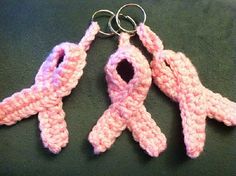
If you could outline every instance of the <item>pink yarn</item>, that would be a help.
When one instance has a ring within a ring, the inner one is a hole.
[[[46,60],[42,65],[35,79],[35,84],[28,88],[14,94],[10,97],[3,100],[0,104],[0,125],[12,125],[24,118],[27,118],[38,113],[39,123],[39,127],[41,131],[41,136],[44,146],[54,153],[59,153],[63,147],[67,146],[68,140],[68,132],[66,123],[64,119],[65,118],[65,114],[62,108],[63,105],[62,98],[70,94],[72,89],[75,88],[83,73],[83,69],[86,64],[86,51],[88,50],[91,43],[94,39],[99,30],[99,25],[95,22],[93,22],[82,39],[79,44],[67,43],[63,43],[58,45],[53,48],[52,53],[48,56]],[[64,60],[60,63],[60,58]]]
[[[157,157],[166,147],[166,139],[164,135],[151,117],[150,113],[147,112],[143,104],[151,84],[151,70],[147,61],[140,51],[137,48],[130,44],[129,40],[130,36],[128,34],[122,33],[120,36],[119,49],[112,55],[111,55],[105,69],[109,95],[111,99],[112,103],[100,118],[90,133],[88,138],[93,147],[96,155],[109,149],[116,139],[126,127],[132,132],[134,138],[140,145],[150,156]],[[119,63],[124,60],[126,60],[131,63],[134,69],[134,77],[127,83],[122,79],[116,70]]]
[[[152,75],[155,83],[164,93],[175,101],[179,102],[179,106],[181,111],[182,123],[185,143],[188,156],[192,158],[198,157],[203,150],[205,139],[206,116],[213,118],[223,123],[228,126],[236,126],[236,103],[211,91],[203,86],[200,81],[196,70],[189,59],[182,53],[178,52],[176,53],[170,50],[163,50],[163,46],[161,41],[158,36],[142,23],[136,28],[140,39],[149,52],[153,54],[154,57],[151,63]]]

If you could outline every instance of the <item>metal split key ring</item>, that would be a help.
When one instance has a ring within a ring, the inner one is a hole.
[[[130,4],[126,4],[121,7],[117,12],[115,16],[116,22],[119,28],[124,32],[131,34],[136,33],[136,27],[134,30],[130,30],[126,29],[125,28],[121,26],[121,23],[119,17],[121,13],[122,10],[127,7],[131,7],[133,6],[138,8],[142,11],[143,15],[143,19],[142,23],[144,24],[146,21],[146,13],[144,9],[139,5],[134,3],[128,3]]]
[[[131,35],[131,36],[135,35],[136,31],[137,23],[133,18],[128,15],[125,15],[121,13],[122,10],[127,7],[133,6],[137,7],[142,11],[143,15],[143,19],[142,23],[145,23],[146,21],[146,13],[144,9],[139,5],[134,3],[131,3],[123,5],[119,10],[118,10],[116,14],[115,13],[111,11],[106,9],[102,9],[95,12],[92,16],[91,21],[95,21],[95,18],[99,16],[97,15],[100,14],[104,16],[110,16],[108,23],[108,26],[110,30],[110,32],[105,32],[101,30],[100,29],[99,33],[107,37],[109,37],[115,35],[115,34],[118,35],[121,33],[119,32],[125,32]],[[121,19],[123,19],[131,23],[134,29],[132,30],[125,29],[125,28],[121,26]],[[115,21],[118,28],[116,31],[112,25],[112,22],[115,17]]]

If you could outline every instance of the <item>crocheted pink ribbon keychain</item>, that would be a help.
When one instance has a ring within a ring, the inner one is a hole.
[[[206,116],[213,118],[223,123],[228,126],[236,126],[236,103],[229,100],[219,94],[215,93],[203,86],[199,78],[196,70],[189,59],[182,53],[169,50],[165,50],[159,37],[146,26],[144,24],[140,24],[136,29],[140,39],[149,52],[153,54],[153,60],[151,63],[152,74],[155,84],[168,96],[175,101],[179,102],[179,106],[181,111],[182,123],[185,143],[188,156],[192,158],[198,157],[203,150],[205,139]]]
[[[63,43],[58,45],[53,48],[52,53],[48,56],[46,60],[42,65],[35,79],[35,84],[28,88],[14,94],[10,97],[3,100],[0,104],[0,125],[12,125],[24,118],[27,118],[38,113],[39,125],[41,132],[41,136],[44,146],[54,153],[59,153],[63,147],[65,147],[68,142],[68,132],[66,123],[64,119],[65,118],[65,114],[62,108],[63,105],[62,98],[70,94],[72,89],[75,88],[79,80],[83,73],[83,69],[86,64],[86,52],[89,48],[92,41],[94,40],[95,36],[99,31],[99,27],[96,22],[92,22],[85,35],[82,39],[79,44],[69,43]],[[61,63],[59,63],[61,58],[63,59]]]
[[[140,145],[150,156],[157,157],[166,147],[166,139],[164,135],[151,117],[150,113],[147,112],[143,104],[151,84],[151,70],[147,61],[140,51],[137,48],[130,44],[129,40],[130,36],[125,33],[121,33],[119,41],[119,49],[112,55],[111,55],[105,69],[109,95],[111,99],[112,103],[100,118],[90,133],[88,139],[93,146],[96,155],[109,149],[116,139],[126,127],[132,132],[134,138]],[[128,61],[132,66],[134,70],[134,77],[127,83],[121,78],[117,71],[117,66],[124,60]]]

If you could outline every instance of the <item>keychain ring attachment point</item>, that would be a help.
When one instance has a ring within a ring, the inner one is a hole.
[[[121,12],[124,8],[128,7],[132,7],[133,6],[137,7],[142,11],[143,15],[143,19],[142,23],[145,24],[146,20],[146,15],[147,17],[145,10],[138,4],[133,3],[129,3],[124,5],[117,11],[117,12],[115,16],[116,20],[116,22],[119,28],[123,31],[129,33],[134,33],[136,32],[136,28],[135,30],[130,30],[126,29],[123,27],[121,25],[119,18],[119,14],[121,14]]]
[[[122,17],[123,17],[123,18],[131,23],[135,29],[136,29],[137,25],[134,19],[131,17],[127,15],[121,14],[118,15]],[[116,34],[119,35],[120,35],[119,30],[115,30],[112,25],[112,21],[115,17],[117,15],[112,15],[114,16],[111,16],[108,22],[108,25],[111,31]],[[132,36],[136,35],[135,34],[136,30],[134,30],[135,31],[131,33],[131,32],[128,33]]]
[[[106,14],[112,17],[113,16],[115,16],[115,13],[107,9],[99,9],[101,10],[96,10],[98,11],[94,12],[91,18],[92,23],[93,22],[96,22],[95,17],[96,19],[96,16],[100,13]],[[101,30],[99,30],[99,33],[103,35],[108,37],[111,36],[115,35],[116,34],[112,31],[113,32],[105,32]],[[105,14],[104,16],[106,16]]]

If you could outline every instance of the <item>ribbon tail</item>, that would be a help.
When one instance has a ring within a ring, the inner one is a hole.
[[[145,150],[150,156],[154,157],[158,157],[160,153],[164,151],[166,149],[167,145],[167,141],[165,136],[161,131],[154,120],[151,117],[150,113],[147,112],[145,107],[143,105],[139,110],[134,112],[128,122],[127,126],[132,133],[135,140],[136,141],[140,143],[141,148]]]
[[[206,97],[207,97],[208,109],[207,114],[209,118],[213,118],[220,122],[223,122],[225,125],[230,126],[235,126],[236,124],[236,103],[228,99],[217,93],[215,93],[210,90],[206,88],[205,87]]]
[[[65,114],[62,108],[62,103],[61,99],[57,106],[56,105],[52,107],[46,109],[38,114],[39,123],[39,127],[41,131],[41,138],[45,147],[49,149],[52,153],[56,154],[60,152],[62,148],[66,146],[68,142],[69,136],[68,130],[67,129],[67,125],[65,119]]]
[[[14,124],[18,121],[20,121],[24,118],[27,118],[38,113],[42,108],[41,107],[37,105],[37,99],[36,94],[37,96],[38,92],[34,91],[32,87],[30,88],[24,89],[21,91],[13,94],[12,96],[5,99],[0,103],[0,125],[7,125],[9,126]]]
[[[122,132],[126,127],[125,119],[121,118],[118,113],[115,109],[114,106],[111,105],[104,113],[99,119],[97,123],[93,128],[88,137],[89,142],[91,143],[94,148],[94,153],[97,154],[104,152],[111,147],[111,145],[115,142],[116,138],[120,136]]]
[[[198,157],[203,150],[205,142],[205,138],[206,114],[206,107],[205,98],[201,93],[198,97],[194,97],[194,99],[189,99],[180,101],[180,106],[182,121],[184,140],[186,147],[187,155],[192,158],[194,158]]]

